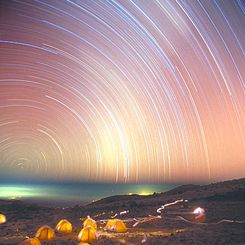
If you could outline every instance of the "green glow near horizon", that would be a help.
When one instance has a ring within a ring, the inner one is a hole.
[[[39,196],[38,190],[35,188],[26,187],[14,186],[4,186],[0,187],[0,198],[14,199],[21,198],[31,197],[35,197]]]
[[[143,195],[149,195],[155,192],[161,192],[172,188],[160,185],[148,185],[144,184],[136,185],[91,185],[83,184],[79,185],[51,184],[15,184],[7,183],[5,184],[0,184],[0,199],[4,199],[35,200],[43,200],[66,201],[90,201],[99,199],[110,196],[117,195],[130,195],[134,194]]]

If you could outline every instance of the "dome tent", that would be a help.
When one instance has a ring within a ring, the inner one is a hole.
[[[45,225],[41,227],[40,227],[37,232],[35,236],[37,238],[40,240],[54,240],[55,238],[55,234],[54,230],[50,227],[46,225]]]
[[[109,221],[108,219],[107,225],[106,223],[105,229],[112,231],[118,232],[119,233],[123,233],[127,231],[126,225],[125,224],[122,220],[116,219],[110,219]]]
[[[83,223],[83,227],[91,226],[92,227],[95,229],[97,229],[97,226],[96,221],[91,218],[90,217],[89,215],[86,220],[85,218],[85,221]]]
[[[89,226],[84,227],[79,233],[78,236],[78,240],[82,242],[89,243],[93,242],[97,240],[97,236],[96,231],[93,227]]]
[[[4,214],[0,214],[0,224],[2,224],[6,223],[6,216]]]
[[[205,211],[203,208],[199,207],[197,208],[193,211],[193,213],[195,216],[195,222],[200,223],[201,223],[205,222],[206,218]]]
[[[29,238],[25,240],[22,242],[18,244],[20,245],[41,245],[41,243],[38,238]]]
[[[55,230],[60,233],[67,234],[72,233],[72,224],[68,221],[65,219],[61,219],[63,220],[60,220],[56,226]]]

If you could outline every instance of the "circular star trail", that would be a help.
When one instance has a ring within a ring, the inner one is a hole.
[[[243,1],[188,1],[156,0],[152,1],[96,0],[87,1],[69,0],[52,1],[38,0],[3,0],[0,4],[0,177],[21,178],[25,179],[118,182],[151,182],[210,181],[230,178],[241,177],[245,170],[245,151],[244,126],[245,121],[244,70],[245,5]]]

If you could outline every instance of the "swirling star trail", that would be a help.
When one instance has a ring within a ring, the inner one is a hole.
[[[92,0],[88,1],[68,0],[53,1],[43,0],[2,0],[0,4],[0,177],[34,178],[44,180],[62,180],[118,182],[146,182],[209,181],[240,177],[245,173],[245,140],[244,129],[245,117],[244,76],[245,68],[244,55],[245,23],[244,12],[245,6],[242,0],[225,1],[215,0],[210,1],[164,0],[144,1],[126,0]]]

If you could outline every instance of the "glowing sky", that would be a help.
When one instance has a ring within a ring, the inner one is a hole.
[[[245,6],[242,0],[205,1],[141,0],[137,1],[123,0],[58,0],[54,1],[42,0],[1,0],[0,5],[0,177],[87,181],[138,182],[214,181],[223,179],[244,177],[245,169],[245,108],[244,83],[245,67],[244,54],[245,32]]]
[[[50,200],[55,200],[59,202],[64,201],[67,203],[75,203],[78,201],[90,201],[97,200],[101,198],[113,195],[123,195],[127,194],[132,195],[132,194],[145,195],[153,194],[154,192],[158,192],[158,193],[166,191],[175,187],[174,185],[160,184],[118,184],[113,184],[101,183],[98,185],[97,183],[77,184],[72,183],[56,184],[57,183],[47,184],[45,183],[39,184],[34,183],[30,184],[11,183],[13,184],[0,184],[0,199],[20,199],[24,200],[29,199],[29,200],[46,201],[50,204]]]

